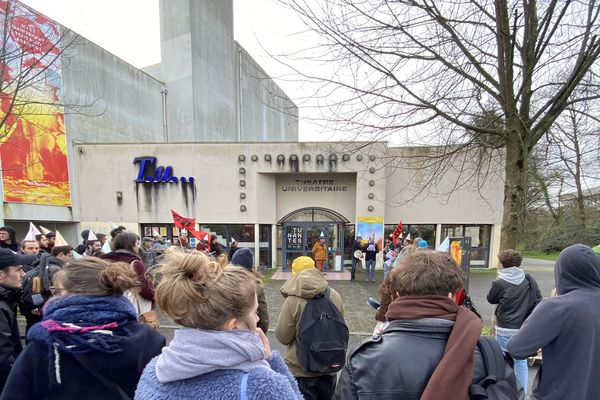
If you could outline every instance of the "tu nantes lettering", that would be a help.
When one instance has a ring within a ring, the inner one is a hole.
[[[139,164],[138,174],[135,182],[152,182],[156,183],[179,182],[185,183],[188,182],[193,183],[196,179],[193,177],[179,177],[173,176],[173,170],[172,166],[156,166],[157,158],[148,156],[146,157],[136,157],[133,162],[134,165]]]
[[[345,192],[349,189],[344,185],[336,185],[334,179],[296,179],[294,184],[289,186],[282,186],[282,191],[287,192]]]

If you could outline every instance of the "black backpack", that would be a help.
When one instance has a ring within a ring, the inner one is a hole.
[[[481,353],[485,366],[486,376],[476,383],[471,384],[469,391],[469,398],[472,400],[519,400],[523,398],[520,388],[513,371],[506,366],[508,362],[505,358],[504,352],[494,337],[490,336],[481,336],[478,340],[477,345]]]
[[[349,330],[339,310],[330,300],[330,290],[328,287],[325,292],[308,301],[300,320],[297,355],[302,368],[307,371],[318,372],[326,374],[331,373],[336,373],[344,367],[349,338]]]
[[[22,313],[26,313],[30,312],[34,309],[42,306],[47,298],[51,296],[50,288],[51,284],[49,271],[50,263],[53,257],[47,254],[42,254],[40,258],[32,264],[33,268],[27,272],[21,283],[21,295],[19,303]]]

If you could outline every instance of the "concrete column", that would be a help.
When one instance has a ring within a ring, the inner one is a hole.
[[[497,257],[496,257],[500,250],[500,246],[501,230],[502,224],[495,224],[492,228],[491,233],[490,244],[490,248],[488,262],[488,268],[497,268],[499,263]]]
[[[271,258],[272,262],[270,267],[277,268],[277,244],[278,240],[277,233],[278,233],[277,226],[276,224],[272,224],[271,227]]]
[[[254,245],[254,264],[255,266],[259,266],[259,253],[260,249],[259,242],[260,241],[259,236],[259,224],[255,224],[254,229],[254,238],[255,236]]]
[[[443,238],[441,237],[442,231],[442,224],[436,224],[436,238],[435,242],[434,249],[437,249],[445,238]]]

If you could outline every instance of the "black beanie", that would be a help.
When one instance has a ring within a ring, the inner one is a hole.
[[[251,250],[247,248],[241,248],[234,252],[231,260],[231,264],[243,267],[249,270],[252,270],[254,265],[254,258],[253,254]]]

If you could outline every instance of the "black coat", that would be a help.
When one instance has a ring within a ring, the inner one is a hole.
[[[454,322],[440,319],[423,319],[414,321],[400,320],[392,321],[381,335],[377,335],[362,342],[348,357],[346,365],[342,371],[336,389],[334,399],[343,400],[364,398],[377,399],[419,400],[430,378],[441,359]],[[477,382],[485,376],[485,369],[482,356],[476,348],[474,364],[473,382]],[[516,378],[510,366],[506,363],[508,379],[516,384]]]
[[[19,290],[10,288],[4,286],[0,286],[0,391],[2,390],[16,358],[22,350],[21,340],[16,318],[16,312],[17,302],[19,298]]]
[[[0,400],[17,400],[36,399],[59,400],[80,399],[93,400],[123,400],[114,386],[116,384],[132,399],[143,369],[150,360],[159,354],[166,343],[164,336],[148,327],[132,321],[125,327],[133,332],[131,336],[123,337],[121,347],[122,351],[110,354],[94,351],[81,355],[87,366],[114,384],[108,385],[104,384],[71,355],[60,351],[58,360],[61,380],[61,385],[50,386],[49,372],[54,370],[48,366],[49,358],[48,347],[43,343],[31,341],[15,362]]]
[[[511,329],[519,329],[523,323],[533,310],[535,306],[541,302],[542,296],[539,288],[535,279],[528,274],[525,274],[525,279],[518,285],[513,284],[502,279],[497,279],[493,281],[487,299],[490,304],[497,304],[495,313],[497,321],[496,323],[499,327]]]

